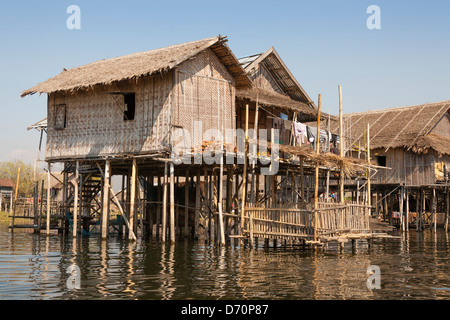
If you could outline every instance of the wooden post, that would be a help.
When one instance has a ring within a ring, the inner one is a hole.
[[[241,210],[241,221],[240,225],[241,231],[241,236],[243,236],[244,226],[245,206],[247,181],[247,177],[248,149],[248,119],[249,107],[247,103],[246,108],[246,112],[245,133],[245,144],[244,159],[243,178],[242,189]],[[271,143],[275,143],[272,140]]]
[[[223,159],[224,155],[222,154],[220,159],[220,163],[219,182],[219,189],[218,204],[219,218],[218,216],[219,221],[220,241],[220,245],[225,245],[225,236],[224,229],[222,205],[223,191]]]
[[[372,207],[371,209],[372,203],[371,184],[371,179],[370,174],[371,176],[370,166],[371,162],[370,149],[370,125],[371,124],[367,123],[367,160],[368,164],[367,179],[367,195],[369,211],[369,216],[371,216],[372,212],[371,213]]]
[[[104,181],[103,192],[102,217],[102,239],[106,239],[108,235],[108,230],[109,226],[108,222],[109,212],[110,187],[109,183],[110,179],[110,161],[106,159],[105,164],[105,168]]]
[[[405,224],[405,228],[408,233],[409,229],[409,189],[407,188],[405,189],[406,197],[406,211]]]
[[[168,173],[168,164],[166,161],[164,164],[164,169],[163,190],[162,211],[162,224],[161,237],[161,241],[164,242],[166,241],[167,218],[167,193]]]
[[[47,182],[47,208],[46,227],[46,232],[48,236],[50,233],[50,225],[51,205],[51,200],[50,202],[51,194],[51,164],[52,163],[48,162]],[[40,226],[40,220],[38,223],[39,223]]]
[[[306,205],[305,200],[304,179],[304,174],[303,157],[301,156],[299,157],[300,165],[300,185],[301,203],[301,208],[304,209],[305,209]]]
[[[74,188],[74,198],[73,217],[73,237],[75,238],[77,235],[77,230],[78,210],[78,200],[79,192],[78,188],[79,182],[79,161],[76,161],[75,181]]]
[[[173,162],[170,162],[170,243],[173,244],[175,243],[175,193],[174,182],[175,178],[174,173],[174,166]]]
[[[185,213],[184,233],[185,237],[188,237],[189,235],[189,231],[188,227],[189,221],[189,170],[186,170],[185,179],[185,208],[184,215]]]
[[[200,190],[201,192],[200,185],[200,169],[197,169],[196,174],[196,191],[195,214],[194,221],[195,219],[194,226],[194,236],[197,240],[199,238],[199,234],[200,206]]]
[[[135,211],[136,191],[136,185],[137,169],[137,165],[136,160],[137,159],[133,158],[132,163],[132,170],[130,184],[130,217],[129,215],[130,230],[134,231],[135,221]],[[105,175],[105,180],[106,178],[106,173]]]
[[[400,227],[401,231],[405,231],[404,222],[403,209],[404,209],[403,205],[404,199],[404,189],[402,186],[400,189],[399,205],[400,217]]]
[[[446,216],[445,227],[445,231],[448,232],[449,223],[450,215],[450,193],[448,187],[446,189]]]
[[[436,191],[434,187],[433,188],[433,197],[432,206],[433,224],[434,232],[436,232],[437,226],[437,202]]]
[[[343,127],[343,116],[342,95],[342,89],[340,85],[339,86],[339,139],[340,157],[344,157],[344,146]],[[340,190],[339,198],[341,204],[344,204],[344,174],[343,169],[341,166],[340,174],[340,178],[339,182]]]
[[[12,222],[12,228],[14,228],[15,222],[15,214],[17,203],[18,191],[19,187],[20,175],[20,168],[19,166],[18,171],[17,177],[16,179],[15,194],[12,212],[13,213]],[[11,200],[12,198],[12,193],[11,195]],[[11,208],[11,205],[10,206]]]
[[[158,239],[160,235],[161,221],[161,212],[162,206],[160,202],[161,202],[161,178],[158,173],[157,180],[157,198],[156,211],[157,209],[156,218],[156,227],[155,234]]]
[[[314,204],[314,241],[317,241],[317,232],[318,214],[317,209],[318,211],[318,201],[319,169],[319,162],[317,162],[315,168],[315,183]],[[320,127],[321,105],[321,96],[319,93],[318,100],[318,108],[317,129],[316,154],[320,153]]]

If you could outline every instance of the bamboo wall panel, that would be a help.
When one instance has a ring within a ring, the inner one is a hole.
[[[261,64],[259,64],[259,68],[253,73],[250,76],[252,82],[256,87],[267,90],[272,91],[279,92],[277,93],[285,94],[284,92],[277,83],[275,79],[271,76],[269,72],[265,66]]]
[[[48,102],[48,128],[46,152],[46,159],[62,159],[74,157],[96,157],[108,155],[129,154],[138,154],[162,149],[162,141],[169,139],[168,131],[170,118],[170,96],[172,85],[172,73],[168,73],[164,77],[158,76],[148,77],[135,82],[122,83],[118,85],[104,87],[100,89],[78,92],[74,94],[50,94]],[[123,95],[109,94],[113,92],[135,92],[135,115],[134,120],[125,121],[123,113],[124,101]],[[56,106],[66,104],[66,127],[61,130],[55,130],[56,118]]]
[[[176,93],[176,103],[174,109],[174,122],[176,126],[186,129],[191,135],[192,148],[198,149],[203,140],[203,135],[207,130],[214,129],[218,129],[224,135],[226,129],[235,129],[235,88],[233,78],[211,50],[207,50],[195,56],[195,58],[182,63],[176,72],[176,86],[174,90]],[[201,122],[202,126],[202,132],[195,132],[194,127],[194,122]]]

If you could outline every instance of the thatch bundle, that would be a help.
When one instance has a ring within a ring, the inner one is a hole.
[[[443,155],[450,155],[450,138],[441,136],[434,134],[427,134],[429,135],[419,138],[415,144],[412,148],[414,152],[426,154],[431,150],[435,150],[438,154]]]

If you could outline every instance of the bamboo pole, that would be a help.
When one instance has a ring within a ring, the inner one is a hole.
[[[106,159],[105,164],[104,181],[103,192],[102,215],[102,239],[106,239],[108,235],[108,225],[109,207],[109,203],[110,183],[109,185],[110,177],[110,161]]]
[[[220,159],[220,163],[219,184],[219,193],[218,202],[219,220],[220,240],[220,245],[225,245],[225,236],[224,229],[222,205],[223,191],[223,154]]]
[[[446,218],[445,227],[445,231],[448,232],[449,221],[450,217],[450,193],[447,186],[446,198]]]
[[[132,170],[130,184],[130,213],[129,217],[130,227],[129,231],[132,230],[134,231],[135,219],[135,211],[136,191],[136,185],[137,169],[137,165],[136,158],[133,158],[132,163]],[[106,172],[105,174],[105,180],[106,178]],[[131,236],[130,239],[131,241]]]
[[[342,95],[342,88],[339,84],[339,136],[339,140],[340,156],[343,157],[344,155],[344,147],[343,126],[343,116]],[[339,194],[340,203],[343,204],[344,202],[344,174],[343,169],[341,166],[339,183],[340,189],[340,196]]]
[[[46,232],[48,236],[50,233],[50,225],[51,205],[51,180],[51,164],[52,163],[48,162],[47,181],[47,208],[46,227]],[[40,221],[38,223],[40,226]]]
[[[197,240],[199,236],[199,234],[200,206],[200,169],[197,169],[196,176],[196,190],[195,214],[194,221],[195,219],[194,226],[194,236]]]
[[[164,170],[163,189],[162,218],[162,220],[161,241],[164,243],[166,240],[167,217],[167,196],[168,168],[168,164],[166,161],[164,164]]]
[[[188,227],[189,219],[189,208],[188,210],[189,204],[189,170],[187,170],[185,176],[185,220],[184,231],[185,237],[188,237],[189,233]]]
[[[78,200],[79,192],[78,188],[79,184],[79,161],[76,161],[75,181],[74,186],[74,197],[73,216],[73,237],[76,238],[77,236],[78,213]]]
[[[370,147],[370,125],[371,124],[367,123],[367,159],[368,163],[367,180],[367,193],[369,212],[369,216],[371,216],[372,212],[371,213],[372,207],[371,209],[372,204],[371,185],[371,179],[370,174],[371,176],[370,166],[371,162]]]
[[[173,244],[175,243],[175,193],[174,182],[175,178],[174,173],[174,165],[172,161],[170,164],[170,243]]]
[[[241,231],[241,237],[243,234],[244,226],[245,204],[246,193],[247,181],[247,169],[248,157],[247,159],[248,153],[248,124],[249,110],[249,106],[247,103],[246,107],[246,111],[245,132],[245,137],[244,158],[243,178],[242,189],[241,210],[241,221],[240,225]]]
[[[12,226],[14,229],[15,221],[15,215],[17,203],[18,192],[20,179],[20,168],[19,166],[18,171],[17,177],[16,179],[15,194],[13,208]]]
[[[409,230],[409,189],[407,188],[405,189],[406,197],[406,217],[405,226],[407,233]]]
[[[319,162],[317,162],[315,168],[315,183],[314,204],[314,241],[317,241],[317,235],[318,211],[317,213],[318,207],[318,201],[319,169]],[[321,105],[321,96],[319,93],[318,100],[318,110],[317,125],[316,154],[320,153],[320,127]]]
[[[433,199],[432,204],[433,224],[434,232],[436,232],[437,226],[437,203],[436,190],[433,186]]]

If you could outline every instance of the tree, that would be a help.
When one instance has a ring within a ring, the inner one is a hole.
[[[20,176],[18,190],[18,194],[28,197],[33,195],[34,183],[34,170],[33,165],[24,163],[20,160],[16,160],[12,161],[8,161],[0,162],[0,179],[11,179],[16,185],[18,170],[20,167]],[[36,176],[40,176],[38,171]]]

